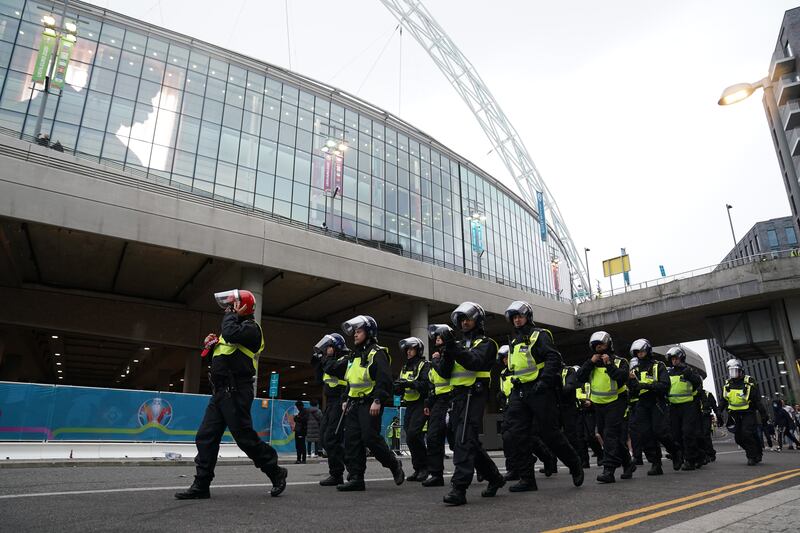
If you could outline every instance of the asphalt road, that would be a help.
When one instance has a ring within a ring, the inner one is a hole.
[[[586,484],[575,489],[565,468],[550,478],[538,477],[539,492],[512,494],[503,488],[493,500],[479,497],[483,484],[472,484],[466,506],[453,508],[442,505],[443,488],[424,488],[410,481],[398,488],[389,480],[389,472],[373,461],[368,462],[367,492],[345,494],[316,484],[327,473],[325,464],[289,465],[289,486],[280,498],[269,498],[267,479],[252,466],[219,464],[210,500],[176,502],[171,495],[192,483],[192,466],[79,466],[0,469],[0,529],[7,532],[42,531],[316,531],[329,529],[353,531],[432,531],[483,532],[498,528],[503,531],[542,531],[574,526],[574,531],[654,531],[765,494],[800,483],[800,451],[766,452],[763,464],[747,468],[743,454],[730,443],[717,443],[718,461],[696,472],[674,472],[666,461],[664,477],[646,477],[647,465],[639,467],[632,480],[601,486],[594,481],[598,468],[587,470]],[[408,457],[403,464],[410,470]],[[725,488],[699,496],[699,493]]]

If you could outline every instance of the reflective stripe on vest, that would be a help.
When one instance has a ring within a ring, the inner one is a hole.
[[[331,388],[342,386],[347,386],[347,381],[343,380],[325,373],[323,375],[323,383]]]
[[[474,371],[468,370],[457,362],[455,362],[452,370],[450,381],[451,385],[456,386],[472,386],[478,378],[486,379],[490,379],[490,371]],[[492,341],[497,348],[496,342],[492,339],[485,337],[473,341],[469,349],[474,349],[485,340]]]
[[[640,384],[651,384],[658,381],[658,363],[654,362],[651,368],[652,375],[650,371],[642,371],[636,370],[635,374]],[[639,394],[640,396],[647,393],[652,391],[649,389],[640,389]]]
[[[408,370],[403,370],[400,375],[400,379],[405,379],[409,381],[415,381],[419,378],[419,374],[425,362],[426,361],[422,360],[417,364],[416,372],[414,369]],[[420,394],[416,389],[408,388],[410,389],[405,389],[402,400],[406,402],[412,402],[420,399]]]
[[[610,403],[618,399],[619,394],[627,390],[627,386],[618,387],[616,380],[612,380],[604,367],[596,367],[591,371],[590,390],[590,397],[592,402],[598,404],[605,404]],[[620,367],[622,359],[614,357],[614,364],[618,367]]]
[[[257,372],[258,366],[258,358],[257,356],[263,352],[265,345],[263,331],[260,324],[255,321],[253,321],[258,327],[261,337],[261,341],[259,349],[255,352],[240,344],[229,343],[220,335],[218,344],[215,346],[212,357],[228,355],[235,353],[236,351],[240,351],[250,358],[253,362],[254,368]]]
[[[539,371],[545,366],[543,362],[537,363],[531,352],[540,332],[539,330],[535,330],[528,340],[528,342],[521,342],[514,345],[508,359],[508,367],[511,371],[515,379],[521,383],[525,383],[535,381],[538,377]]]
[[[349,363],[345,375],[345,379],[349,385],[349,389],[348,396],[354,398],[367,397],[373,390],[376,382],[370,377],[369,370],[373,362],[375,354],[380,350],[386,351],[386,348],[377,345],[368,353],[366,366],[362,366],[361,361],[361,357],[357,357]]]
[[[673,404],[679,404],[691,402],[697,394],[697,390],[693,390],[691,383],[686,380],[680,375],[670,375],[670,383],[671,381],[668,397],[669,402]]]
[[[726,383],[723,392],[723,397],[728,401],[728,409],[731,411],[747,410],[750,404],[751,380],[750,376],[745,376],[744,387],[743,389],[732,389],[730,386],[730,379]]]
[[[433,384],[434,388],[434,395],[440,395],[448,393],[452,391],[453,387],[448,379],[442,378],[435,369],[431,366],[429,370],[428,379]]]

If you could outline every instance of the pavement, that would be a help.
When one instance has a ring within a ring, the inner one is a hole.
[[[210,501],[175,501],[172,494],[189,486],[194,472],[193,466],[159,461],[160,468],[144,468],[137,464],[89,466],[75,463],[68,468],[37,464],[0,471],[0,528],[4,531],[207,531],[310,531],[333,528],[352,532],[433,531],[483,532],[499,528],[505,531],[616,531],[647,532],[663,529],[676,533],[723,530],[796,531],[800,516],[800,451],[766,452],[762,465],[746,467],[744,454],[729,442],[717,443],[718,460],[695,472],[674,472],[666,461],[664,477],[647,477],[646,466],[639,467],[632,480],[601,486],[594,481],[598,468],[587,469],[585,485],[575,488],[564,466],[552,477],[538,476],[539,491],[514,495],[503,488],[494,499],[479,497],[485,483],[474,483],[468,493],[468,506],[453,508],[445,506],[441,500],[446,488],[425,488],[414,482],[395,487],[388,471],[371,459],[368,463],[366,492],[344,494],[317,484],[328,473],[324,461],[302,465],[288,464],[289,482],[285,493],[277,499],[267,496],[269,485],[263,474],[251,466],[229,462],[219,463]],[[410,459],[403,458],[405,469],[410,474]]]

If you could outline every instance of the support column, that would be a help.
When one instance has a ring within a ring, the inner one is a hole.
[[[776,330],[784,355],[785,367],[791,389],[791,395],[787,394],[791,401],[796,402],[800,399],[800,376],[796,363],[797,359],[797,355],[789,323],[787,317],[785,305],[783,299],[772,303],[772,314],[775,321]]]
[[[425,346],[425,358],[430,361],[430,354],[427,329],[429,317],[429,306],[427,302],[420,300],[416,300],[411,303],[410,335],[421,339]]]
[[[183,393],[199,393],[201,370],[202,372],[202,360],[199,354],[193,351],[187,351],[185,361],[183,388]]]
[[[256,305],[254,313],[254,317],[257,323],[261,324],[262,309],[263,303],[263,297],[264,273],[262,268],[256,267],[243,267],[241,277],[241,289],[252,292],[256,300]],[[254,393],[257,397],[258,385],[258,371],[254,377]]]

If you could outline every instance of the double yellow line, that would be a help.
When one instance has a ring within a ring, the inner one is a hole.
[[[745,481],[724,486],[676,499],[609,516],[595,520],[552,530],[543,533],[564,533],[574,531],[588,531],[594,533],[612,532],[648,521],[719,500],[744,492],[768,486],[800,475],[800,469],[793,469],[775,473]],[[643,515],[621,522],[617,521],[637,515]],[[595,527],[618,522],[604,527],[595,528]]]

